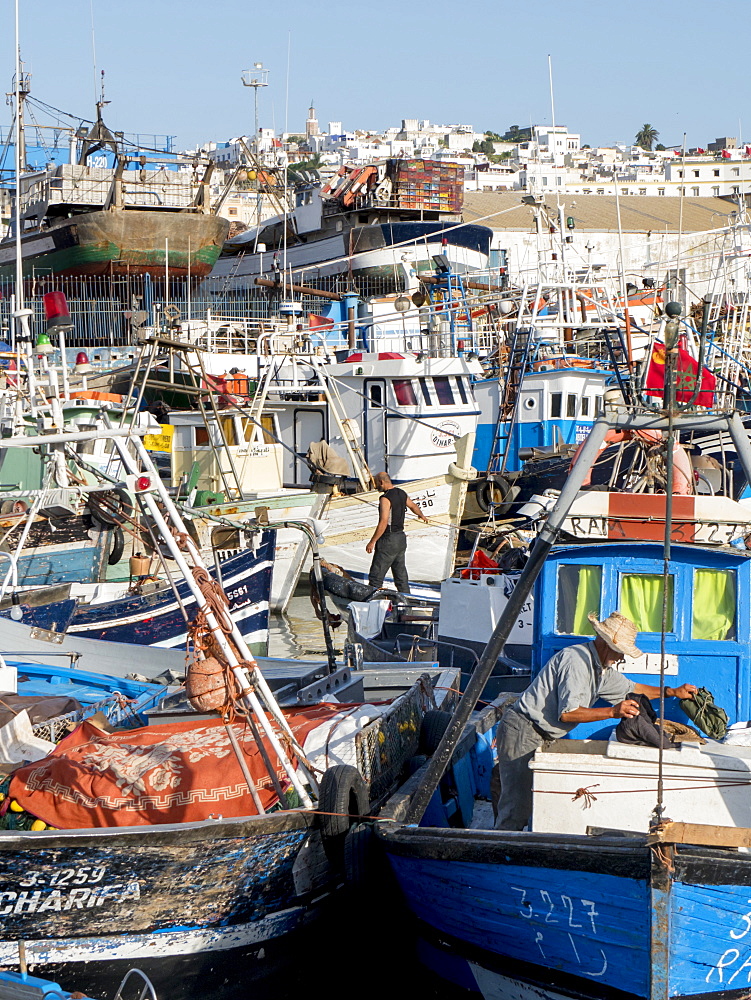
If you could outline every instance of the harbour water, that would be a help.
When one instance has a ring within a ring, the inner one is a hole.
[[[270,619],[269,640],[269,657],[292,657],[304,659],[317,659],[325,655],[326,649],[321,623],[316,617],[310,599],[309,587],[301,585],[290,601],[287,610],[283,613],[272,614]],[[333,632],[336,649],[341,649],[346,635],[346,623]]]
[[[458,1000],[479,994],[446,983],[421,961],[425,951],[419,945],[415,927],[407,915],[393,910],[384,913],[381,899],[358,899],[342,893],[319,940],[313,944],[313,951],[320,956],[321,967],[336,975],[339,983],[351,985],[359,1000],[382,1000],[385,994],[397,1000],[408,997],[429,1000]],[[286,612],[271,615],[269,656],[318,659],[325,655],[325,644],[322,627],[313,610],[308,585],[302,584],[291,600]],[[298,997],[307,976],[288,969],[268,996],[286,1000]],[[346,622],[334,632],[335,648],[340,652],[346,637]]]

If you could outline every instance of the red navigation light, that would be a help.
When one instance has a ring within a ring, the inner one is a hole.
[[[72,326],[71,318],[69,312],[65,295],[60,291],[53,291],[43,295],[46,323],[47,329]]]
[[[140,492],[147,490],[151,486],[151,482],[150,477],[144,475],[137,478],[135,484],[136,490]]]
[[[76,356],[75,367],[75,372],[78,374],[86,374],[93,371],[93,367],[90,363],[87,353],[83,351],[79,351]]]

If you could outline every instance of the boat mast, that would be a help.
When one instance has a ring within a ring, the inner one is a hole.
[[[24,132],[22,119],[23,101],[28,92],[28,81],[22,74],[22,65],[20,55],[19,0],[15,0],[15,92],[14,96],[15,110],[15,184],[14,215],[16,275],[13,308],[13,344],[16,354],[16,362],[18,373],[18,389],[20,389],[21,373],[20,357],[22,343],[25,349],[30,413],[36,418],[36,390],[33,366],[30,319],[33,310],[25,308],[24,298],[23,277],[21,215],[21,172],[25,162]],[[20,415],[20,392],[17,392],[17,416]]]
[[[19,23],[19,0],[15,0],[15,92],[14,96],[15,108],[15,188],[14,211],[15,247],[16,253],[15,312],[24,308],[23,274],[21,240],[21,211],[20,207],[22,166],[25,158],[23,119],[23,100],[28,92],[24,88],[25,82],[22,78],[22,68],[20,54]],[[17,338],[17,327],[14,323],[14,338]]]

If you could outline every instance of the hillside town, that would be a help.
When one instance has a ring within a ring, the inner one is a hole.
[[[745,145],[735,136],[716,137],[704,147],[666,148],[657,142],[660,134],[647,123],[635,136],[633,142],[617,142],[605,148],[582,144],[582,136],[563,125],[512,126],[502,134],[476,131],[470,124],[442,125],[419,119],[406,119],[380,132],[359,129],[347,130],[340,121],[331,121],[322,129],[314,105],[310,105],[304,133],[274,133],[273,129],[260,127],[256,138],[245,136],[202,145],[200,151],[226,172],[248,162],[248,152],[253,151],[262,165],[276,167],[285,162],[293,172],[297,164],[314,168],[322,178],[333,175],[342,165],[359,165],[383,158],[403,157],[457,163],[463,167],[465,193],[514,191],[537,194],[611,196],[717,198],[737,200],[748,188],[751,177],[751,145]],[[229,217],[248,222],[258,212],[255,199],[236,193],[226,206]]]

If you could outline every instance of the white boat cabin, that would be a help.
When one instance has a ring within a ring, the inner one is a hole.
[[[456,440],[475,432],[479,410],[473,393],[472,378],[479,370],[479,364],[459,357],[429,358],[407,352],[368,353],[354,350],[341,363],[327,365],[325,370],[340,394],[346,416],[359,426],[364,457],[372,473],[385,469],[394,482],[406,482],[434,475],[456,461]],[[340,443],[334,435],[329,441],[338,448]]]
[[[193,478],[192,487],[216,493],[224,492],[226,478],[235,486],[235,473],[243,495],[282,490],[283,447],[273,439],[280,434],[277,414],[265,412],[261,418],[261,428],[249,418],[230,411],[219,416],[219,424],[212,420],[205,424],[200,413],[174,411],[169,415],[173,432],[170,456],[170,483],[174,488],[190,480],[194,463],[198,463],[198,479]]]

